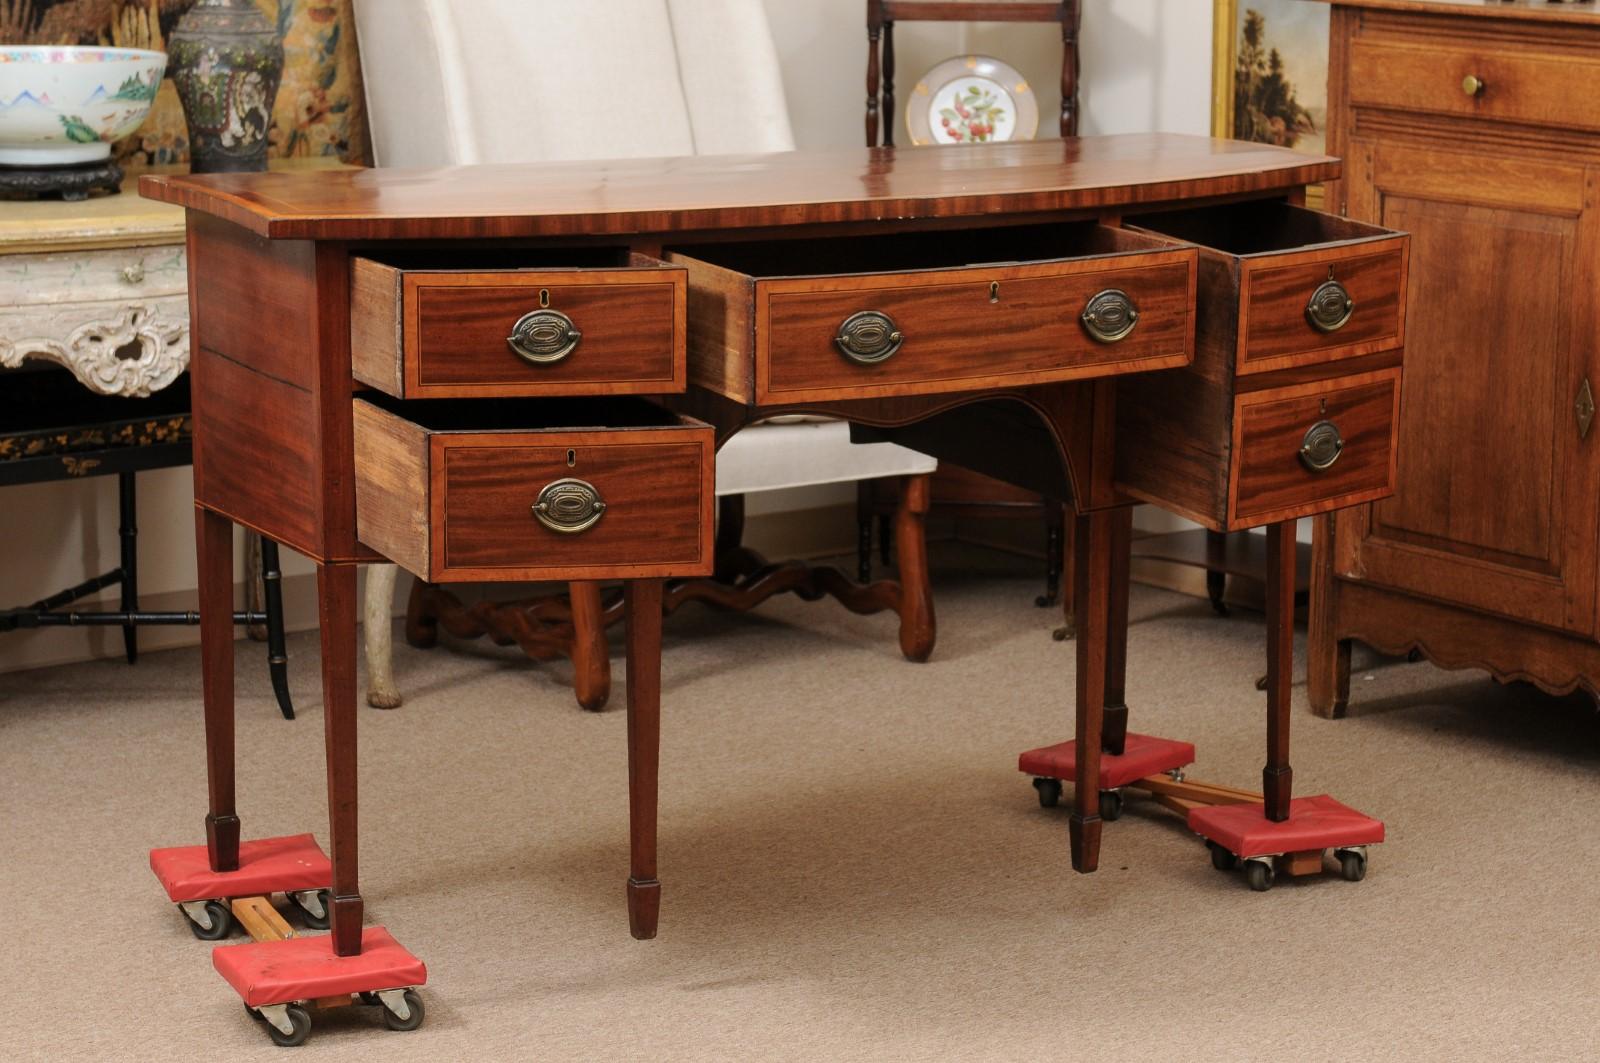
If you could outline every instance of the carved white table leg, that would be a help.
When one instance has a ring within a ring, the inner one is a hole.
[[[392,628],[393,600],[398,570],[394,564],[375,564],[367,567],[363,626],[368,682],[366,699],[369,706],[381,709],[399,708],[403,699],[394,682],[392,670]]]

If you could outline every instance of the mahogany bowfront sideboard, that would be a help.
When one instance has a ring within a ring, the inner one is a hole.
[[[779,413],[820,412],[849,421],[860,439],[893,438],[946,460],[1073,504],[1077,517],[1077,794],[1070,820],[1073,866],[1093,871],[1100,843],[1099,754],[1121,743],[1130,505],[1153,501],[1220,531],[1272,524],[1268,809],[1287,805],[1294,518],[1381,498],[1393,484],[1408,245],[1403,235],[1303,208],[1303,186],[1337,177],[1338,161],[1251,144],[1169,135],[1130,135],[935,149],[879,149],[571,164],[145,178],[144,193],[187,207],[195,406],[195,470],[210,808],[205,824],[212,871],[238,867],[241,830],[234,799],[230,525],[240,523],[307,555],[318,564],[332,866],[332,950],[341,957],[361,953],[363,912],[357,877],[355,565],[389,558],[426,580],[627,580],[627,715],[632,851],[627,891],[633,934],[654,935],[659,901],[655,838],[662,580],[711,573],[714,451],[741,426]]]

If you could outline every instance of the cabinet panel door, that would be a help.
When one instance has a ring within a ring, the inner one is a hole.
[[[1344,525],[1358,534],[1343,537],[1340,571],[1399,589],[1585,635],[1595,630],[1598,440],[1580,440],[1574,405],[1595,348],[1600,250],[1600,176],[1591,168],[1358,139],[1350,150],[1349,205],[1352,215],[1412,233],[1412,256],[1396,494]]]

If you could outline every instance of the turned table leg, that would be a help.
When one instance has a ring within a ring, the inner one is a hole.
[[[604,709],[609,699],[611,684],[609,651],[606,638],[600,583],[593,581],[575,581],[568,584],[572,629],[571,655],[575,696],[580,706],[587,711],[598,712]]]
[[[656,936],[660,902],[660,883],[657,877],[657,818],[660,732],[660,679],[663,583],[659,580],[630,580],[625,586],[626,633],[627,721],[630,829],[630,874],[626,887],[631,935],[644,941]]]
[[[362,628],[367,674],[366,703],[373,708],[390,709],[400,707],[404,698],[396,685],[393,674],[392,609],[397,577],[397,566],[390,564],[374,564],[367,567]]]
[[[1102,822],[1099,812],[1100,764],[1107,667],[1107,650],[1113,526],[1116,512],[1100,511],[1075,518],[1074,609],[1076,620],[1076,726],[1074,806],[1069,818],[1072,865],[1076,871],[1087,873],[1097,869]]]
[[[233,621],[233,526],[230,520],[207,509],[196,508],[196,525],[202,678],[209,809],[205,824],[211,870],[219,872],[239,869],[240,822],[237,815],[235,791],[235,739]]]
[[[326,761],[330,828],[330,855],[333,873],[330,910],[333,952],[341,956],[360,955],[363,908],[358,881],[358,775],[356,683],[356,566],[347,564],[336,565],[320,564],[317,569],[324,705]]]
[[[1351,658],[1351,640],[1336,637],[1336,624],[1338,587],[1334,569],[1334,515],[1328,514],[1315,519],[1308,616],[1307,675],[1308,695],[1313,712],[1323,718],[1341,718],[1347,713]]]
[[[1275,822],[1287,821],[1292,793],[1292,769],[1289,762],[1291,697],[1293,664],[1296,522],[1288,519],[1267,528],[1268,545],[1267,602],[1267,683],[1268,705],[1267,734],[1267,762],[1263,770],[1263,788],[1266,817]]]
[[[1103,720],[1102,749],[1107,754],[1122,755],[1125,751],[1129,711],[1125,695],[1131,562],[1132,507],[1114,510],[1110,519],[1111,529],[1108,613],[1106,628],[1106,671]]]
[[[904,477],[894,520],[895,547],[898,555],[898,572],[900,588],[899,639],[903,655],[910,660],[923,663],[931,656],[936,638],[936,625],[927,554],[925,525],[931,497],[931,476],[927,474]]]

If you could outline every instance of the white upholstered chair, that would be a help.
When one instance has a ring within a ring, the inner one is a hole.
[[[355,11],[374,151],[379,166],[427,167],[465,164],[786,151],[794,148],[777,57],[761,0],[356,0]],[[934,470],[934,459],[890,444],[851,445],[845,424],[833,423],[798,431],[794,426],[756,426],[735,436],[718,455],[719,495],[887,477],[924,476]],[[385,564],[369,570],[365,625],[370,704],[390,708],[400,702],[389,661],[395,568]]]

